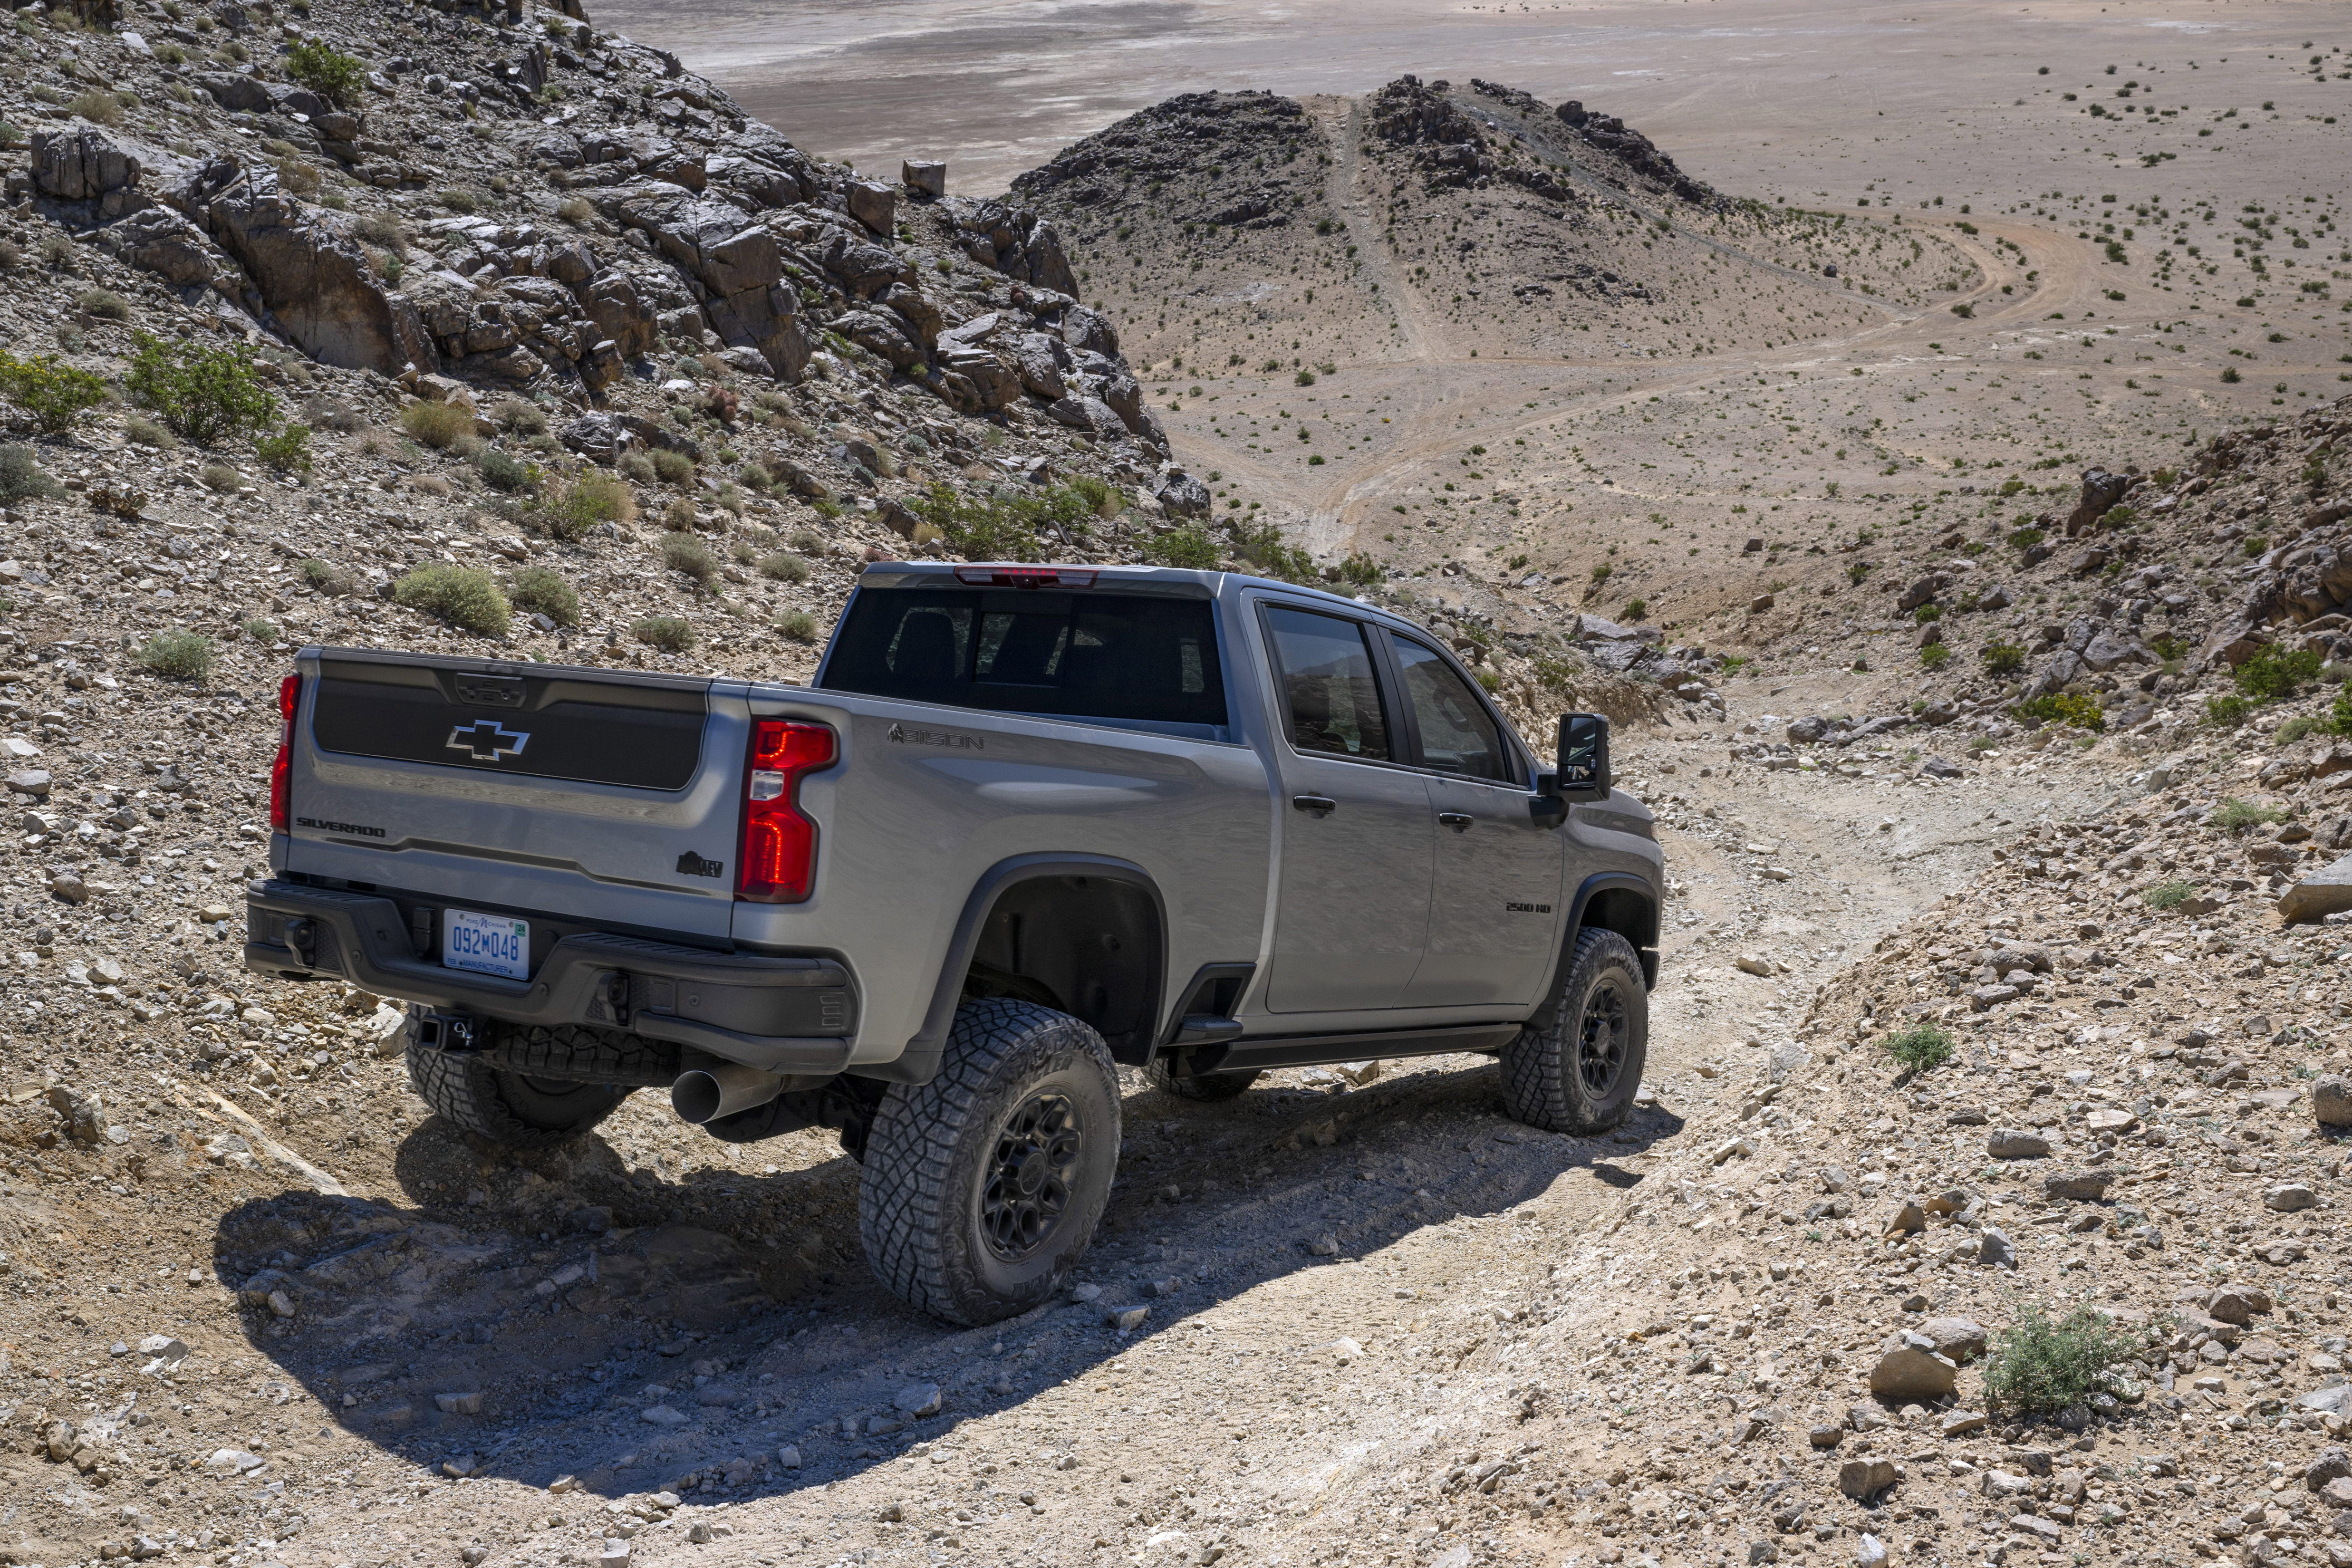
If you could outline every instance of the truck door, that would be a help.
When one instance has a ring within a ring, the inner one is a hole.
[[[1284,736],[1275,747],[1284,812],[1274,949],[1266,997],[1274,1012],[1345,1011],[1396,1006],[1422,956],[1428,929],[1434,828],[1424,779],[1398,758],[1392,694],[1383,694],[1373,631],[1350,618],[1269,603],[1260,607]]]
[[[1435,831],[1431,922],[1426,950],[1402,998],[1403,1007],[1522,1005],[1531,1001],[1550,973],[1559,938],[1564,838],[1559,831],[1538,825],[1528,812],[1531,782],[1495,715],[1448,660],[1418,639],[1383,631],[1407,728],[1408,755],[1421,766]]]

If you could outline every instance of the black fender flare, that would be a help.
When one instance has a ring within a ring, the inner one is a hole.
[[[1650,912],[1650,923],[1643,938],[1633,942],[1641,963],[1645,988],[1654,991],[1658,972],[1657,945],[1662,915],[1658,886],[1646,878],[1629,872],[1601,872],[1587,876],[1580,885],[1570,905],[1558,960],[1539,1007],[1548,1007],[1557,995],[1573,955],[1588,908],[1596,895],[1608,891],[1629,891],[1638,894]]]
[[[1096,854],[1043,852],[1012,856],[990,867],[973,885],[950,938],[921,1027],[894,1061],[858,1065],[848,1070],[856,1075],[912,1084],[927,1083],[938,1071],[961,998],[963,982],[984,929],[997,902],[1006,891],[1024,883],[1055,877],[1080,876],[1118,882],[1139,889],[1150,899],[1161,950],[1154,966],[1156,988],[1164,988],[1168,930],[1166,903],[1152,874],[1133,862]],[[1160,999],[1155,994],[1144,1016],[1157,1019]]]

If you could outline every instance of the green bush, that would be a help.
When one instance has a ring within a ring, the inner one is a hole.
[[[474,422],[472,413],[463,405],[419,401],[402,409],[399,421],[404,432],[424,445],[444,451],[473,432]]]
[[[255,443],[256,455],[267,465],[278,472],[307,472],[313,466],[307,446],[311,431],[308,425],[289,423],[274,434],[257,438]]]
[[[2235,671],[2233,678],[2240,691],[2259,703],[2276,702],[2291,695],[2298,685],[2316,676],[2325,658],[2318,650],[2287,651],[2273,643],[2262,648]]]
[[[1644,599],[1636,598],[1627,601],[1623,612],[1629,622],[1639,622],[1645,618],[1648,607]]]
[[[2000,1333],[1984,1364],[1984,1385],[1988,1410],[1994,1414],[2052,1415],[2075,1406],[2105,1386],[2111,1368],[2135,1355],[2136,1346],[2090,1307],[2079,1307],[2062,1322],[2053,1322],[2040,1305],[2020,1303],[2015,1325]]]
[[[485,446],[478,456],[477,467],[486,484],[494,489],[509,494],[535,489],[541,476],[535,465],[526,464],[497,447]]]
[[[789,641],[804,643],[817,642],[822,634],[820,626],[815,617],[807,611],[793,611],[782,613],[775,620],[776,630]]]
[[[691,483],[695,473],[694,463],[682,453],[659,449],[652,454],[651,459],[656,476],[662,482],[683,486]]]
[[[1982,663],[1988,674],[1995,676],[2007,675],[2022,667],[2026,658],[2025,649],[2015,643],[1997,639],[1986,643],[1981,651]]]
[[[167,428],[158,422],[136,413],[125,417],[125,437],[135,444],[163,450],[176,447],[177,442]]]
[[[208,463],[200,469],[200,478],[206,487],[219,494],[236,494],[245,486],[245,476],[233,466],[217,463]]]
[[[1221,559],[1221,552],[1215,541],[1198,524],[1188,524],[1166,533],[1158,535],[1145,541],[1140,549],[1144,560],[1154,565],[1193,570],[1215,570]]]
[[[87,410],[104,402],[107,395],[106,382],[97,375],[71,367],[54,355],[41,355],[26,361],[0,351],[0,394],[24,410],[41,432],[53,437],[66,435]]]
[[[241,347],[212,349],[192,341],[166,342],[143,332],[137,335],[133,363],[125,384],[134,401],[156,413],[177,435],[205,445],[226,436],[265,429],[277,419],[278,398],[261,384],[252,351]]]
[[[512,607],[493,577],[487,571],[436,561],[406,574],[394,585],[394,597],[397,603],[432,614],[459,628],[486,637],[504,634],[509,623]]]
[[[682,573],[698,583],[706,583],[718,574],[719,564],[713,553],[698,539],[684,533],[670,533],[663,536],[660,546],[661,561],[667,570]]]
[[[1337,570],[1339,580],[1359,587],[1374,586],[1384,580],[1386,576],[1386,569],[1367,552],[1354,551],[1343,559]]]
[[[634,494],[627,481],[591,467],[575,475],[551,497],[544,497],[532,515],[536,524],[556,538],[576,539],[601,524],[628,522],[637,515]]]
[[[2337,736],[2352,736],[2352,682],[2347,682],[2338,692],[2334,701],[2326,726],[2328,732]]]
[[[299,562],[296,569],[297,574],[308,587],[320,593],[339,597],[352,593],[356,584],[352,575],[318,558],[308,558]]]
[[[362,100],[366,71],[361,59],[336,50],[322,42],[306,38],[299,40],[289,48],[285,62],[287,73],[292,79],[341,110],[349,110]]]
[[[2289,745],[2311,734],[2324,732],[2327,727],[2327,721],[2316,716],[2298,716],[2283,722],[2272,735],[2273,745]]]
[[[2082,694],[2053,693],[2019,704],[2011,712],[2021,720],[2032,723],[2061,723],[2075,728],[2096,732],[2105,729],[2105,715],[2095,697]]]
[[[0,503],[31,499],[53,499],[68,494],[64,486],[38,466],[32,449],[22,445],[0,445]]]
[[[1268,521],[1255,528],[1244,528],[1235,536],[1235,554],[1267,576],[1299,583],[1316,582],[1320,576],[1308,551],[1286,543],[1277,527]]]
[[[680,653],[692,647],[697,638],[692,624],[685,619],[672,616],[656,616],[641,619],[633,623],[632,632],[637,638],[666,653]]]
[[[131,318],[132,310],[130,302],[118,293],[102,287],[92,287],[80,294],[78,302],[81,309],[94,318],[118,322],[127,321]]]
[[[2147,889],[2142,895],[2145,903],[2151,908],[2159,912],[2171,910],[2186,901],[2195,891],[2193,883],[2181,880],[2172,880]]]
[[[117,96],[110,91],[93,88],[76,95],[66,106],[69,112],[98,125],[111,126],[119,123],[122,118],[123,107]]]
[[[252,618],[243,622],[241,629],[247,637],[257,643],[273,643],[278,641],[281,634],[275,623],[261,618]]]
[[[214,642],[202,634],[183,631],[169,631],[156,634],[138,652],[138,664],[148,673],[167,678],[201,683],[208,677],[215,653]]]
[[[579,624],[581,605],[578,593],[562,575],[548,567],[527,567],[514,575],[509,586],[509,596],[515,608],[527,613],[541,613],[561,626],[571,627]]]
[[[794,583],[803,582],[809,578],[811,570],[807,562],[798,555],[780,551],[768,554],[760,558],[756,565],[762,575],[772,579]]]
[[[1955,1042],[1949,1034],[1935,1023],[1924,1021],[1888,1037],[1885,1043],[1886,1050],[1902,1067],[1914,1071],[1928,1071],[1950,1060],[1955,1053]]]
[[[961,495],[945,483],[935,483],[923,496],[908,502],[916,515],[940,530],[949,546],[969,560],[1042,560],[1047,552],[1041,532],[1051,529],[1070,539],[1089,530],[1096,504],[1079,490],[1065,485],[1037,495]]]
[[[2210,824],[2226,831],[2234,831],[2249,827],[2272,825],[2287,820],[2288,812],[2280,808],[2263,806],[2235,797],[2228,797],[2209,819]]]
[[[2255,705],[2245,697],[2231,695],[2208,699],[2206,706],[2206,722],[2219,727],[2233,727],[2242,723],[2250,716]]]

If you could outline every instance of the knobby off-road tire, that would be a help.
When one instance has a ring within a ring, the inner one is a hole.
[[[425,1049],[416,1042],[412,1020],[404,1058],[413,1091],[437,1113],[466,1131],[505,1147],[522,1149],[551,1147],[590,1131],[614,1110],[630,1092],[629,1087],[536,1076],[495,1069],[466,1056]]]
[[[1010,998],[967,1002],[957,1014],[940,1071],[929,1084],[891,1086],[874,1115],[862,1160],[859,1229],[872,1271],[883,1284],[918,1309],[954,1322],[976,1325],[1014,1315],[1048,1299],[1088,1244],[1108,1202],[1120,1140],[1120,1105],[1115,1065],[1100,1035],[1075,1017]]]
[[[1199,1075],[1179,1071],[1172,1059],[1156,1056],[1143,1070],[1149,1086],[1176,1097],[1201,1102],[1213,1102],[1234,1099],[1246,1091],[1260,1076],[1259,1069]]]
[[[1501,1055],[1505,1107],[1509,1116],[1533,1126],[1572,1135],[1606,1132],[1624,1122],[1640,1085],[1646,1058],[1647,994],[1638,954],[1622,936],[1602,929],[1580,933],[1559,988],[1544,1011],[1530,1020]]]

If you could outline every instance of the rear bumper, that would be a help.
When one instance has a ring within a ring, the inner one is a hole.
[[[769,1071],[837,1073],[848,1061],[856,1019],[856,996],[847,971],[832,958],[719,954],[635,937],[592,932],[564,936],[547,951],[530,980],[517,980],[453,969],[417,956],[407,919],[393,898],[270,880],[247,892],[245,966],[251,972],[286,980],[337,977],[363,989],[442,1009],[525,1024],[591,1026],[670,1041]]]

